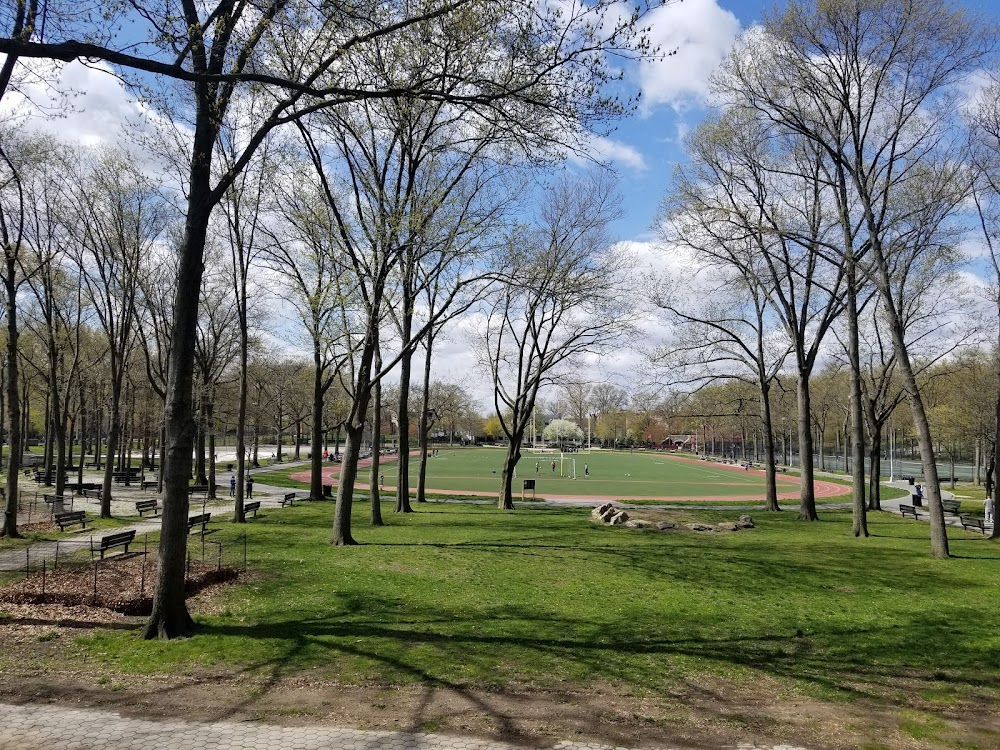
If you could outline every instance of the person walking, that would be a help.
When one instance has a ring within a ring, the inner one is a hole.
[[[540,465],[539,461],[536,461],[535,464],[535,470],[536,474],[538,474],[540,469]]]
[[[253,498],[253,489],[254,481],[252,476],[248,475],[246,482],[246,496],[249,500]]]
[[[584,466],[584,471],[585,477],[589,477],[589,464],[585,463]]]
[[[235,497],[237,481],[234,474],[230,480],[230,497]]]
[[[984,515],[986,523],[994,523],[995,505],[994,501],[990,496],[986,496],[984,503]]]
[[[556,463],[553,459],[553,461],[551,461],[551,470],[553,474],[555,472],[556,464]]]

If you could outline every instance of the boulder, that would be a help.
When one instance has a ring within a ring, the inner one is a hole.
[[[635,519],[626,521],[624,525],[628,528],[638,529],[642,529],[649,528],[653,526],[652,522],[647,520],[641,519]]]
[[[665,531],[677,528],[677,524],[673,522],[666,521],[662,521],[655,524],[656,528],[661,531]]]
[[[622,525],[630,519],[627,513],[623,511],[613,514],[608,522],[611,525]]]
[[[601,513],[600,518],[606,523],[610,523],[611,519],[620,511],[613,506],[609,507]]]
[[[687,528],[693,531],[705,532],[706,531],[716,531],[716,527],[712,525],[708,524],[700,523],[688,523],[683,525]]]
[[[755,528],[755,526],[752,517],[748,515],[740,515],[738,522],[739,527],[744,529]]]
[[[721,522],[716,525],[716,528],[720,531],[738,531],[740,527],[737,523],[733,522]]]

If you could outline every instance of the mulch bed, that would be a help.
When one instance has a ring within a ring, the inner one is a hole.
[[[51,604],[98,607],[129,615],[148,615],[152,609],[152,597],[156,579],[156,561],[139,554],[128,554],[107,559],[95,565],[62,568],[34,574],[0,589],[0,602],[15,604]],[[241,572],[237,569],[192,561],[187,574],[186,593],[190,596],[214,584],[235,581]],[[97,582],[95,595],[95,568],[97,572]]]

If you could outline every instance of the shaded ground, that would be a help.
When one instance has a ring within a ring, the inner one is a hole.
[[[765,676],[726,679],[715,675],[683,679],[667,694],[638,694],[613,684],[579,686],[567,684],[565,689],[539,689],[529,684],[488,691],[450,683],[390,685],[344,683],[312,678],[309,674],[284,675],[279,664],[265,664],[241,671],[201,666],[170,676],[141,676],[108,672],[92,660],[81,663],[63,659],[75,636],[114,629],[138,630],[143,620],[90,606],[6,605],[0,631],[4,649],[0,683],[0,702],[45,702],[113,710],[132,717],[265,722],[289,726],[318,725],[463,734],[543,747],[563,739],[636,747],[663,745],[705,749],[750,742],[762,744],[788,743],[813,748],[857,748],[901,750],[911,748],[994,748],[1000,745],[1000,722],[995,697],[989,689],[952,694],[942,675],[880,676],[877,669],[858,675],[858,695],[885,697],[839,703],[788,693],[781,682]],[[216,589],[209,588],[191,600],[194,612],[211,612],[216,606]],[[942,711],[941,696],[948,694],[948,707]]]

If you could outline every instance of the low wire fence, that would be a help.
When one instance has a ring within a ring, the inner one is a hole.
[[[124,546],[116,547],[102,557],[100,553],[102,536],[115,533],[113,529],[105,533],[39,544],[0,553],[0,574],[4,584],[0,591],[0,601],[18,604],[52,604],[98,606],[127,614],[146,614],[150,612],[157,579],[157,545],[145,534],[136,535],[125,552]],[[211,530],[207,534],[189,537],[185,565],[185,587],[188,594],[193,594],[212,584],[234,579],[247,570],[247,533],[223,539],[212,538]]]

